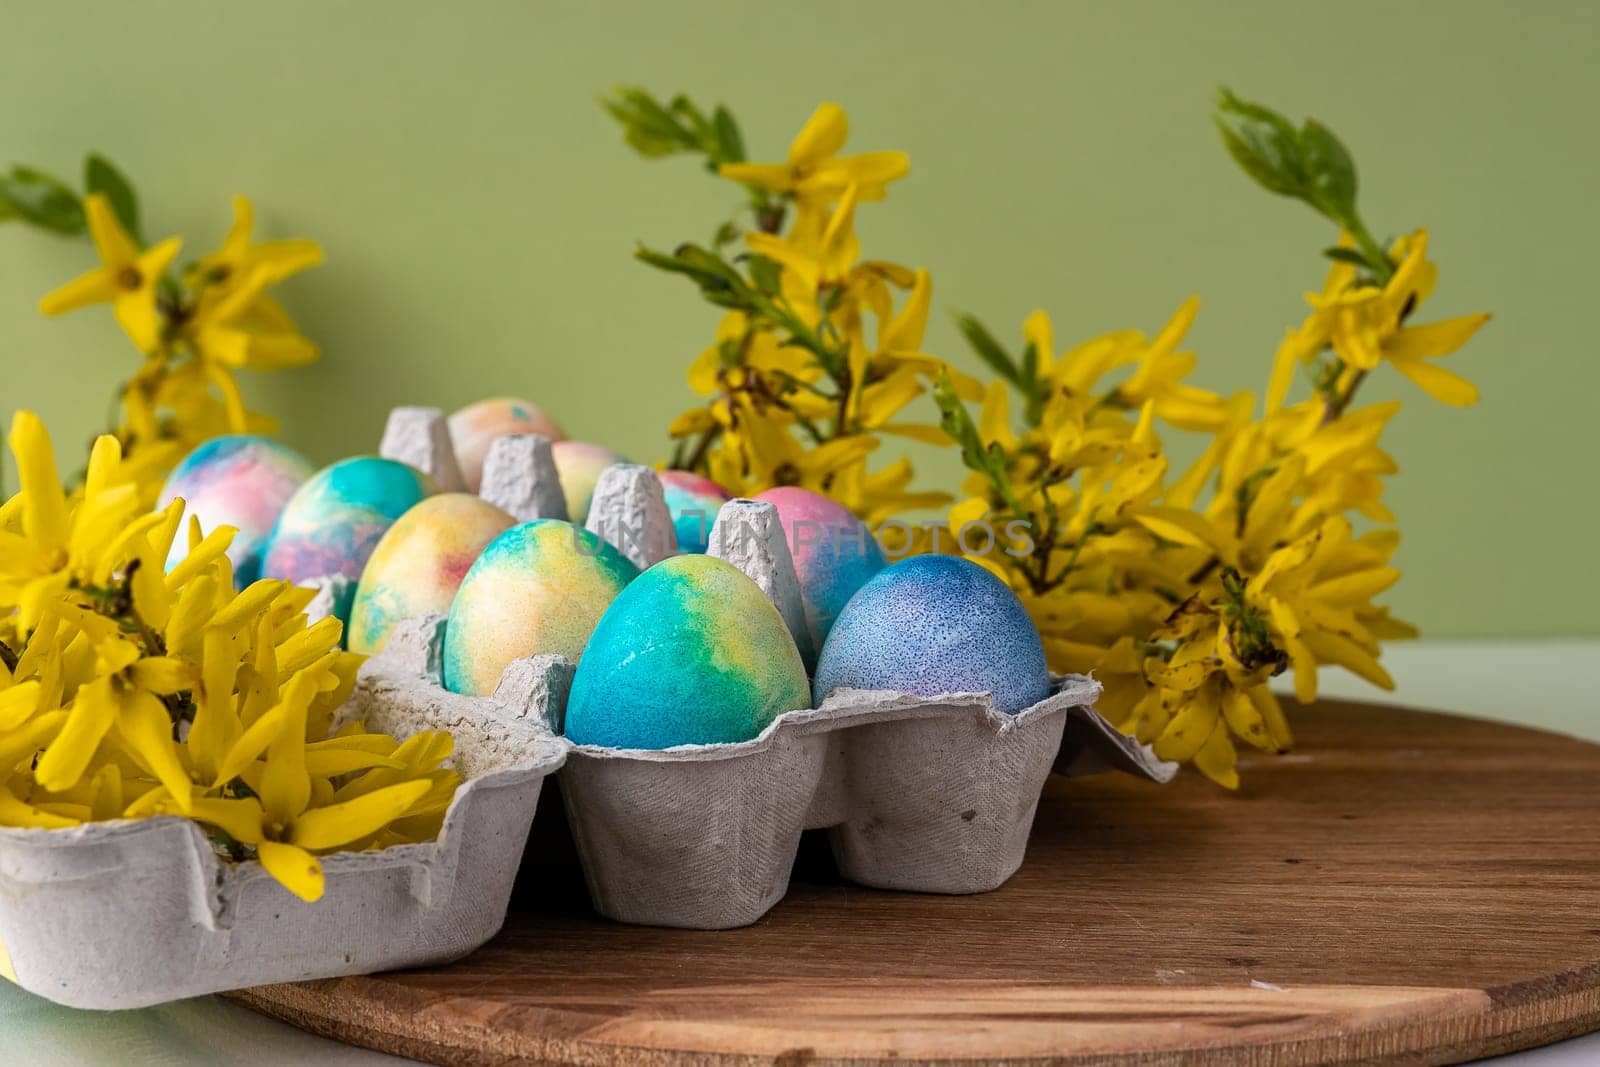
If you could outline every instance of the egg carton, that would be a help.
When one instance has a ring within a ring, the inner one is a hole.
[[[540,670],[509,671],[496,698],[475,700],[433,690],[420,700],[408,676],[417,649],[400,634],[391,653],[368,662],[341,714],[403,738],[421,729],[451,729],[457,738],[452,763],[464,778],[434,842],[324,856],[325,893],[315,904],[298,900],[253,861],[235,864],[219,859],[197,824],[173,816],[111,821],[58,830],[0,828],[0,971],[31,992],[68,1006],[98,1009],[134,1008],[241,987],[443,963],[462,957],[492,937],[503,923],[513,883],[544,779],[566,759],[567,746],[547,726],[552,695]]]

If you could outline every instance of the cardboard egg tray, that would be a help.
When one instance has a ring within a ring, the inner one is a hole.
[[[572,832],[596,910],[624,922],[720,930],[755,922],[784,895],[802,831],[826,828],[842,875],[865,886],[939,893],[977,893],[1000,886],[1019,866],[1045,777],[1116,770],[1163,782],[1175,771],[1091,710],[1100,685],[1085,677],[1054,678],[1050,697],[1016,715],[999,713],[985,694],[949,694],[930,699],[891,693],[839,690],[817,708],[788,711],[750,742],[643,751],[574,746],[560,735],[572,667],[559,657],[537,656],[508,664],[494,695],[468,698],[439,685],[444,616],[433,614],[401,623],[382,654],[369,660],[340,715],[402,738],[423,729],[450,729],[457,740],[452,763],[464,779],[435,842],[324,857],[325,895],[313,905],[295,899],[257,864],[220,860],[198,826],[175,817],[100,823],[64,830],[0,829],[0,973],[50,1000],[85,1008],[133,1008],[227,989],[449,962],[483,944],[500,928],[545,776],[559,772]],[[724,506],[711,535],[711,551],[748,574],[771,598],[803,648],[818,646],[806,626],[787,542],[770,505],[738,500]],[[619,464],[602,475],[587,524],[643,568],[673,553],[675,543],[659,482],[647,468]],[[566,516],[548,441],[516,436],[496,441],[486,464],[483,495],[520,519]],[[425,470],[445,488],[460,489],[460,476],[439,411],[399,408],[391,418],[382,452]],[[315,605],[331,611],[346,583],[329,579]]]
[[[1048,698],[1014,716],[998,712],[988,694],[949,694],[929,699],[904,694],[841,690],[819,708],[788,711],[751,741],[650,751],[571,745],[560,779],[571,829],[594,905],[601,914],[624,922],[708,929],[737,927],[757,920],[784,896],[803,830],[826,828],[841,875],[867,887],[941,893],[973,893],[997,888],[1020,866],[1043,782],[1052,769],[1068,775],[1112,768],[1164,782],[1174,771],[1091,710],[1100,685],[1086,677],[1055,678]],[[737,566],[771,598],[804,653],[820,647],[819,635],[808,630],[786,532],[770,504],[738,499],[722,506],[710,531],[708,552]],[[672,554],[676,543],[658,479],[648,468],[619,464],[601,475],[585,525],[644,568]],[[562,495],[546,442],[531,436],[496,440],[485,465],[484,496],[522,518],[553,517]],[[452,468],[438,412],[402,408],[393,415],[384,443],[394,458]],[[552,711],[560,712],[572,668],[558,661],[541,660]],[[428,662],[414,699],[426,701],[437,684],[436,664]],[[526,688],[522,666],[512,664],[500,690]],[[443,619],[414,621],[425,630]],[[559,735],[559,716],[547,723]]]
[[[134,1008],[234,988],[439,963],[462,957],[500,928],[543,780],[563,762],[567,747],[537,718],[549,698],[533,681],[521,692],[503,691],[515,706],[503,707],[492,700],[440,699],[421,704],[396,698],[407,686],[392,679],[384,662],[368,663],[342,713],[403,737],[425,728],[450,728],[458,739],[452,763],[464,778],[436,841],[322,858],[326,892],[314,905],[296,899],[254,862],[235,864],[219,859],[197,824],[173,816],[96,823],[63,830],[0,828],[0,970],[23,987],[58,1003],[94,1009]]]

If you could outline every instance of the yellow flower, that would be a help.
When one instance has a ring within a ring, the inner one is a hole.
[[[360,658],[338,650],[341,624],[330,617],[309,626],[305,610],[315,592],[264,579],[236,593],[226,551],[234,531],[226,526],[205,535],[191,519],[186,558],[169,572],[163,567],[182,524],[182,500],[157,513],[144,513],[115,437],[102,436],[92,449],[82,492],[69,497],[61,488],[48,436],[36,416],[24,411],[15,416],[11,437],[23,488],[0,506],[0,824],[53,829],[87,821],[175,814],[211,827],[216,844],[237,859],[255,857],[287,888],[309,901],[322,892],[318,853],[427,839],[437,833],[459,778],[437,765],[451,752],[449,736],[425,733],[402,743],[352,727],[330,736],[334,714],[351,692]]]
[[[842,157],[836,155],[848,138],[849,128],[846,113],[837,104],[825,103],[819,106],[792,142],[785,164],[724,163],[718,170],[723,177],[776,192],[791,194],[802,200],[832,201],[841,197],[849,186],[857,186],[859,199],[873,201],[885,197],[887,183],[907,175],[910,160],[904,152],[885,151]]]
[[[251,243],[254,217],[252,202],[245,196],[234,196],[233,203],[235,222],[218,250],[202,258],[191,271],[190,282],[195,288],[205,290],[207,297],[221,297],[241,286],[252,285],[259,289],[271,286],[298,272],[320,264],[324,257],[319,243],[304,238]]]
[[[102,265],[46,295],[39,303],[41,313],[54,316],[93,304],[112,303],[115,317],[140,352],[153,352],[161,342],[161,319],[156,306],[158,290],[167,269],[181,248],[181,239],[172,237],[142,252],[121,225],[106,197],[93,193],[83,201],[87,226]]]
[[[1385,360],[1435,399],[1455,407],[1476,404],[1479,392],[1468,380],[1426,361],[1448,355],[1465,344],[1490,317],[1486,314],[1469,315],[1422,326],[1407,326],[1403,323],[1432,294],[1437,278],[1437,267],[1426,258],[1427,230],[1422,229],[1396,242],[1391,255],[1398,263],[1391,278],[1381,287],[1358,284],[1356,265],[1337,260],[1329,270],[1322,293],[1305,295],[1314,310],[1299,330],[1289,335],[1279,351],[1268,396],[1268,412],[1276,410],[1287,388],[1290,369],[1296,361],[1307,362],[1325,347],[1332,347],[1351,374],[1370,372]]]

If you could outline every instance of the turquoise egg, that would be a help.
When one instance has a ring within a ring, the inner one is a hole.
[[[343,576],[351,581],[350,597],[371,554],[392,524],[421,500],[437,492],[434,483],[425,474],[401,462],[375,457],[359,457],[340,461],[316,473],[295,492],[280,515],[263,557],[262,576],[299,583],[326,576]],[[336,612],[342,620],[348,620],[349,596]]]
[[[443,683],[450,691],[472,695],[492,694],[506,666],[514,660],[540,654],[555,654],[579,664],[594,627],[613,600],[640,572],[612,546],[589,531],[560,520],[541,519],[511,527],[488,544],[466,574],[450,608],[443,649]]]
[[[999,710],[1010,713],[1020,712],[1048,696],[1050,681],[1040,636],[1016,595],[989,571],[967,560],[942,554],[910,557],[883,569],[854,595],[838,617],[820,655],[813,688],[819,704],[837,688],[884,690],[933,697],[948,693],[991,693]]]
[[[241,589],[259,577],[263,553],[278,518],[296,490],[313,475],[315,467],[296,452],[269,438],[254,435],[228,435],[207,440],[184,457],[169,475],[158,500],[161,508],[178,498],[184,499],[186,517],[197,517],[205,534],[225,524],[237,530],[228,550],[236,586]],[[180,531],[167,562],[170,569],[187,556],[188,537]]]
[[[777,715],[811,705],[807,677],[794,641],[773,604],[753,581],[729,563],[704,555],[680,555],[649,568],[616,598],[595,629],[573,681],[565,722],[565,735],[575,743],[619,748],[660,749],[682,745],[739,742],[756,737]]]
[[[708,547],[710,531],[722,504],[731,499],[732,495],[721,486],[707,478],[683,470],[665,470],[658,473],[668,511],[674,524],[678,549],[683,552],[704,553]]]
[[[404,619],[432,612],[448,613],[461,582],[484,548],[516,522],[510,514],[477,496],[464,493],[443,493],[424,499],[400,517],[383,536],[367,561],[354,597],[347,634],[348,650],[371,655],[381,651],[394,627]]]

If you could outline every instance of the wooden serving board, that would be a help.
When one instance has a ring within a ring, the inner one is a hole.
[[[235,997],[260,1011],[344,1041],[445,1064],[533,1062],[607,1064],[996,1061],[1107,1064],[1219,1063],[1288,1065],[1355,1062],[1444,1063],[1540,1044],[1600,1027],[1600,747],[1548,733],[1431,713],[1330,702],[1291,715],[1301,744],[1293,755],[1251,758],[1238,796],[1186,774],[1165,788],[1115,775],[1048,783],[1024,867],[1004,888],[976,897],[945,897],[864,890],[838,881],[823,842],[808,839],[788,897],[760,923],[739,931],[697,932],[622,926],[592,916],[553,803],[545,803],[506,930],[480,951],[451,967],[251,989]]]

